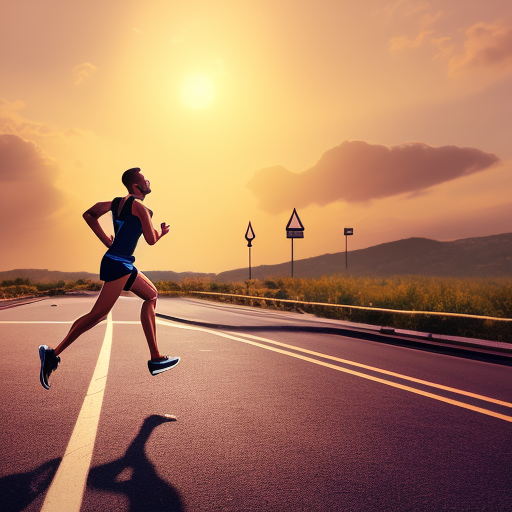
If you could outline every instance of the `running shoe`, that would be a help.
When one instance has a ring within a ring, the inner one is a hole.
[[[163,356],[163,357],[157,360],[148,360],[148,369],[152,375],[156,375],[172,368],[177,365],[180,360],[180,357]]]
[[[39,348],[39,354],[41,362],[40,377],[40,381],[42,385],[45,389],[50,389],[50,386],[48,382],[48,379],[52,371],[56,370],[60,361],[60,357],[55,355],[54,350],[50,348],[46,345],[40,345]]]

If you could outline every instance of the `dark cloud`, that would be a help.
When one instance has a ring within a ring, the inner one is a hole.
[[[64,201],[63,194],[53,185],[59,173],[58,165],[50,158],[35,144],[12,134],[0,134],[0,185],[4,192],[0,206],[1,227],[0,231],[3,236],[21,236],[19,230],[32,227],[39,227],[47,221],[49,217],[63,205]],[[22,235],[30,236],[29,232]]]
[[[11,134],[0,134],[0,182],[15,182],[32,180],[41,181],[53,180],[58,173],[58,169],[55,163],[34,143],[23,139],[18,136]]]
[[[304,207],[310,204],[325,205],[336,201],[355,202],[363,202],[405,193],[418,194],[429,187],[483,170],[498,162],[498,156],[472,148],[461,148],[453,146],[434,147],[421,143],[409,143],[391,147],[370,144],[360,141],[345,141],[340,145],[325,152],[315,166],[299,174],[290,171],[281,166],[270,167],[257,171],[247,186],[258,198],[260,208],[270,213],[279,213],[294,207]]]

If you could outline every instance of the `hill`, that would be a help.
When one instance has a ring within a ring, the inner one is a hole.
[[[345,252],[330,254],[294,261],[294,277],[318,278],[323,275],[344,274],[356,276],[368,276],[415,275],[447,277],[480,277],[484,278],[508,276],[512,278],[512,232],[484,237],[469,238],[446,242],[423,238],[411,238],[382,244],[364,249],[348,251],[348,270],[345,269]],[[0,280],[11,280],[18,277],[27,278],[34,282],[74,281],[80,279],[100,280],[98,274],[83,272],[63,272],[44,269],[16,269],[0,272]],[[245,281],[248,277],[248,269],[247,267],[215,274],[165,271],[142,271],[153,281],[167,281],[182,282],[184,278],[207,278],[219,282]],[[291,275],[291,266],[290,261],[275,265],[263,265],[252,268],[252,277],[262,279],[269,277],[287,277]]]
[[[75,281],[81,279],[86,280],[99,281],[99,274],[84,272],[69,272],[53,271],[45,269],[15,269],[7,271],[0,271],[0,281],[7,280],[13,280],[17,278],[29,279],[32,282],[48,283],[60,281]],[[215,278],[216,274],[212,274],[188,272],[177,273],[172,271],[143,271],[152,281],[167,281],[182,282],[184,278]]]
[[[358,276],[418,275],[448,277],[491,277],[512,276],[512,233],[463,239],[447,242],[443,242],[424,238],[411,238],[382,244],[364,249],[348,252],[348,270],[345,269],[345,252],[326,255],[294,261],[294,277],[318,278],[323,275],[344,274]],[[266,277],[287,277],[291,275],[291,263],[287,262],[276,265],[264,265],[252,268],[252,277],[262,279]],[[242,281],[248,279],[248,268],[219,273],[214,280],[219,282]]]
[[[87,279],[95,281],[99,280],[99,275],[97,274],[80,271],[78,272],[71,272],[51,271],[47,269],[13,269],[15,270],[0,271],[0,281],[7,280],[13,280],[17,278],[29,279],[32,282],[48,283],[60,281],[75,281],[80,279],[87,280]]]

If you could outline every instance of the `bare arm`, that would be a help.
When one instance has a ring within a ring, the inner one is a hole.
[[[169,232],[169,226],[164,223],[161,224],[161,233],[160,235],[153,226],[150,215],[147,208],[143,204],[136,200],[132,203],[132,213],[140,218],[142,226],[144,238],[149,245],[153,245],[163,236]]]
[[[98,237],[101,241],[106,247],[111,247],[113,240],[113,236],[109,237],[106,234],[99,223],[98,218],[110,211],[111,201],[101,202],[97,203],[92,207],[85,212],[84,211],[83,217],[89,226]]]

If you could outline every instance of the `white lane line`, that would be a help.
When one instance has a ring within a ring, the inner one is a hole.
[[[109,364],[113,332],[112,313],[110,312],[107,318],[107,325],[104,339],[93,375],[85,398],[65,453],[43,503],[42,512],[79,512],[80,510],[91,460],[101,411]]]
[[[163,320],[157,319],[158,324],[165,325],[176,328],[200,331],[259,347],[268,350],[279,353],[338,371],[383,384],[446,403],[510,422],[512,422],[512,416],[502,414],[432,393],[391,381],[345,368],[336,365],[284,350],[279,348],[266,345],[228,334],[220,331],[216,331],[193,326],[185,326],[168,322]],[[450,388],[454,392],[460,394],[468,393],[454,388]],[[267,340],[264,338],[259,338],[274,344],[281,344],[272,340]],[[294,349],[300,351],[305,349],[288,345]],[[495,401],[506,405],[512,407],[508,402]],[[410,380],[414,379],[403,375],[401,378]],[[495,399],[487,399],[491,402]],[[321,356],[325,359],[325,354]],[[328,359],[333,356],[327,356]],[[381,370],[382,373],[386,372]]]

